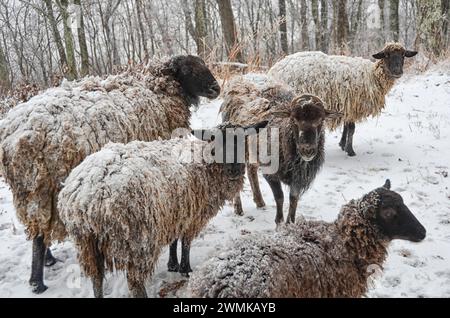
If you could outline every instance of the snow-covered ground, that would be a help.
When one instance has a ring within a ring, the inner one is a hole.
[[[450,297],[450,176],[450,71],[436,68],[426,74],[405,76],[389,96],[385,112],[379,117],[358,126],[355,141],[356,158],[349,158],[337,147],[340,131],[328,134],[326,164],[310,191],[302,197],[298,212],[311,219],[334,220],[341,206],[350,199],[357,198],[383,184],[386,178],[391,178],[394,189],[402,194],[406,203],[428,230],[428,238],[420,244],[398,241],[392,244],[383,275],[377,279],[368,297]],[[53,246],[54,255],[63,261],[46,271],[45,280],[49,288],[45,294],[36,296],[31,293],[27,283],[30,271],[31,243],[26,241],[23,228],[15,217],[11,194],[6,184],[0,178],[0,297],[93,297],[90,281],[82,276],[76,260],[76,251],[70,242]],[[270,190],[261,177],[262,191],[268,207],[259,211],[253,204],[248,183],[243,194],[243,203],[246,214],[242,217],[235,216],[231,206],[226,206],[195,241],[192,248],[192,264],[194,269],[231,238],[237,238],[250,232],[274,230],[275,204]],[[149,295],[155,297],[183,279],[177,274],[166,272],[167,252],[161,258],[154,276],[146,283]],[[195,128],[213,126],[221,120],[217,113],[220,104],[220,99],[212,103],[201,105],[194,116],[192,124]],[[108,276],[105,286],[105,297],[127,297],[128,291],[123,272]]]

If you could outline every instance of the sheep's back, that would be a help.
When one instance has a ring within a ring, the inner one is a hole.
[[[175,108],[186,117],[185,122],[178,121],[182,127],[187,127],[189,118],[186,114],[185,105],[176,97],[160,96],[147,87],[144,82],[126,74],[103,79],[90,77],[74,83],[66,82],[59,87],[51,89],[12,109],[0,123],[0,138],[1,142],[0,157],[3,174],[10,185],[14,196],[14,201],[19,219],[25,224],[30,238],[43,233],[47,241],[64,239],[65,233],[55,210],[56,195],[68,173],[88,155],[99,150],[108,142],[128,142],[134,140],[153,140],[159,138],[170,138],[171,124],[166,112],[170,108]]]
[[[333,129],[337,127],[343,119],[348,122],[359,122],[370,116],[378,115],[385,104],[385,91],[379,86],[373,72],[375,64],[366,59],[356,57],[338,56],[332,56],[319,52],[301,52],[286,57],[271,68],[269,75],[293,87],[298,94],[310,94],[320,97],[325,103],[327,108],[345,113],[344,118],[330,122],[329,126]]]

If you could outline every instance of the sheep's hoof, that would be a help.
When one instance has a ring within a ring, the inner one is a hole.
[[[168,271],[171,272],[179,272],[180,268],[179,264],[168,264]]]
[[[344,151],[345,151],[346,145],[346,143],[341,141],[339,144],[340,148]]]
[[[356,155],[356,153],[352,150],[348,151],[347,150],[347,155],[350,157],[355,157]]]
[[[32,291],[33,293],[38,295],[43,293],[49,288],[46,286],[41,282],[30,282],[30,287],[31,285]]]
[[[256,206],[258,209],[262,209],[266,207],[266,206],[265,202],[256,202]]]
[[[57,262],[61,262],[60,260],[52,256],[46,256],[45,263],[45,267],[50,267],[54,266]]]
[[[244,214],[244,212],[242,208],[243,207],[239,208],[235,207],[235,215],[239,216],[243,216]]]

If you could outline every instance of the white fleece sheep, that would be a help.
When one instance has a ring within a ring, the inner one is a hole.
[[[380,53],[373,55],[379,60],[374,63],[369,60],[357,57],[337,56],[327,55],[321,52],[301,52],[288,56],[274,65],[267,74],[291,86],[298,94],[311,94],[321,98],[330,110],[344,113],[343,117],[329,122],[329,128],[333,130],[343,123],[349,123],[353,126],[346,128],[344,135],[350,129],[350,136],[344,136],[340,146],[351,156],[355,155],[353,150],[352,141],[354,130],[354,124],[370,117],[379,115],[385,106],[385,98],[394,85],[395,81],[403,72],[403,60],[405,56],[411,57],[418,53],[407,51],[400,43],[388,43]],[[351,138],[347,146],[347,139]]]

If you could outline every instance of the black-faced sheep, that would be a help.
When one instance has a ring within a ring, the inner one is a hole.
[[[109,142],[121,142],[126,143],[134,140],[151,141],[159,138],[170,139],[173,129],[189,127],[190,115],[189,106],[198,103],[199,95],[214,99],[219,95],[220,89],[218,83],[201,58],[190,56],[177,56],[166,62],[154,62],[148,66],[105,78],[89,77],[76,82],[65,82],[59,87],[50,89],[11,110],[0,123],[0,168],[13,193],[14,203],[18,217],[25,226],[30,239],[33,239],[33,252],[32,273],[30,281],[35,293],[43,293],[47,288],[43,282],[43,270],[46,248],[53,241],[61,241],[67,236],[56,209],[57,197],[63,182],[73,168],[79,164],[86,156],[99,150]],[[48,249],[49,265],[54,262]]]
[[[402,76],[405,57],[414,57],[418,52],[406,50],[400,43],[388,43],[383,50],[372,56],[378,60],[375,64],[366,59],[343,56],[332,56],[319,52],[302,52],[288,56],[273,66],[269,72],[269,75],[290,85],[300,94],[312,94],[322,99],[330,110],[342,112],[345,117],[330,122],[329,128],[333,130],[344,123],[343,135],[340,144],[341,148],[350,156],[356,156],[353,147],[353,138],[356,123],[366,119],[370,116],[378,116],[385,107],[385,97],[393,87],[396,80]]]
[[[236,240],[225,250],[209,260],[191,277],[188,287],[188,294],[193,297],[242,298],[302,298],[361,297],[366,294],[368,287],[367,280],[374,268],[381,268],[387,256],[387,246],[391,240],[400,239],[416,242],[422,241],[426,235],[426,230],[405,205],[400,195],[390,190],[389,182],[382,188],[376,189],[359,200],[354,200],[343,207],[337,220],[332,223],[317,221],[304,221],[288,225],[280,232],[271,234],[252,235],[240,240]]]
[[[122,270],[127,272],[128,286],[133,297],[147,297],[144,285],[145,280],[151,276],[162,249],[179,238],[183,238],[183,250],[180,270],[186,274],[190,271],[189,256],[189,246],[192,241],[224,204],[226,200],[231,200],[242,189],[245,170],[244,155],[241,160],[237,148],[240,144],[234,140],[238,136],[233,133],[220,131],[223,138],[218,138],[217,130],[202,132],[201,138],[207,141],[215,140],[214,144],[221,147],[221,152],[212,144],[197,140],[190,140],[178,138],[166,141],[142,142],[134,142],[127,144],[109,144],[100,151],[86,158],[67,178],[58,198],[58,208],[69,235],[75,241],[79,254],[79,262],[86,275],[92,278],[95,297],[103,297],[102,286],[104,271]],[[244,128],[249,133],[264,127],[267,121],[253,127]],[[225,161],[230,151],[233,151],[232,161]],[[216,157],[216,161],[207,161],[209,153]],[[178,261],[172,259],[168,264],[178,265]],[[231,149],[226,147],[230,145],[229,141],[233,142]],[[243,136],[241,144],[246,144]]]
[[[287,222],[294,222],[299,198],[301,194],[308,190],[324,162],[324,147],[325,139],[324,124],[327,119],[335,118],[341,114],[326,110],[321,100],[315,96],[305,95],[295,97],[289,89],[267,77],[260,76],[258,85],[253,84],[253,80],[247,77],[242,77],[235,80],[226,87],[224,95],[225,99],[221,109],[224,118],[235,124],[250,124],[256,120],[270,119],[267,130],[277,129],[279,133],[279,168],[276,173],[263,175],[271,188],[275,198],[277,208],[276,223],[280,224],[284,221],[283,210],[284,198],[281,183],[288,185],[290,189],[290,202]],[[253,192],[254,200],[259,208],[265,205],[259,186],[257,171],[257,165],[251,164],[248,167],[248,175]],[[237,214],[242,214],[242,207],[239,194],[235,200],[235,209]]]

